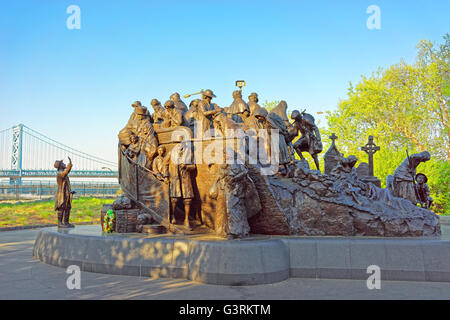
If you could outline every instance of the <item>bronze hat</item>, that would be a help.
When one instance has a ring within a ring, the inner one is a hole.
[[[264,108],[257,108],[259,109],[255,110],[254,115],[255,117],[259,117],[258,116],[266,118],[268,115],[268,113],[266,109]]]
[[[57,160],[56,162],[55,160],[54,167],[57,169],[59,169],[60,166],[63,161],[64,160]]]
[[[136,108],[137,107],[141,107],[142,106],[140,101],[135,101],[131,106]]]
[[[201,93],[206,96],[211,98],[216,97],[213,93],[213,91],[209,89],[206,90]]]
[[[257,100],[258,98],[258,94],[253,92],[254,93],[251,93],[248,97],[250,100],[250,97],[254,96],[254,98],[255,96]]]
[[[422,173],[417,173],[415,177],[416,181],[419,176],[423,176],[424,178],[424,183],[427,183],[428,180],[426,175]]]
[[[160,103],[160,101],[156,99],[152,99],[151,101],[151,105],[154,106],[155,105],[159,105]]]
[[[291,114],[291,118],[294,119],[300,118],[301,116],[300,112],[297,110],[293,110]]]
[[[167,108],[171,108],[175,107],[175,105],[173,101],[171,100],[169,100],[165,102],[164,107]]]
[[[170,94],[170,98],[171,100],[176,97],[179,99],[180,99],[180,94],[177,92],[173,93],[171,96]]]
[[[144,106],[136,106],[135,109],[136,114],[141,115],[146,115],[147,113],[147,108]]]

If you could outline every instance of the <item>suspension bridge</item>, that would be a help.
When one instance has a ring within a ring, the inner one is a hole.
[[[57,172],[53,166],[55,160],[67,158],[67,156],[71,158],[75,168],[70,172],[70,177],[93,178],[113,177],[118,177],[117,163],[112,162],[83,152],[70,147],[54,140],[22,124],[0,131],[0,178],[9,178],[11,183],[16,184],[21,184],[22,178],[40,178],[55,177]]]

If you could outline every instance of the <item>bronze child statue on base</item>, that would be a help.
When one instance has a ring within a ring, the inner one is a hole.
[[[415,178],[416,182],[417,182],[416,187],[418,199],[417,199],[421,207],[429,209],[433,203],[433,199],[430,195],[430,189],[427,183],[428,180],[426,175],[422,173],[418,173]]]
[[[72,228],[75,226],[69,222],[72,194],[76,192],[72,192],[68,175],[70,173],[72,166],[72,162],[69,156],[69,164],[66,166],[62,160],[58,161],[55,161],[54,167],[58,170],[57,177],[57,185],[58,189],[55,198],[55,209],[58,213],[58,228]]]

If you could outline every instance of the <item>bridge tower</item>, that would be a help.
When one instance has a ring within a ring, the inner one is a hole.
[[[19,178],[10,178],[10,184],[21,184],[22,182],[21,178],[22,174],[22,156],[23,134],[23,130],[24,124],[20,124],[13,127],[12,148],[11,166],[11,170],[15,170],[19,172]]]

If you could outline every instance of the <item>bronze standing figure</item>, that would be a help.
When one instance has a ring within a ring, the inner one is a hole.
[[[198,104],[198,114],[200,119],[197,123],[198,136],[203,138],[212,136],[210,134],[212,127],[213,120],[212,117],[215,114],[224,110],[211,102],[212,98],[216,97],[212,91],[212,90],[208,89],[202,93],[202,97]]]
[[[164,171],[168,173],[169,185],[169,195],[171,203],[170,223],[175,224],[176,220],[175,215],[177,204],[180,199],[183,201],[185,212],[184,225],[188,230],[192,230],[189,221],[189,216],[192,202],[195,196],[193,187],[192,174],[196,167],[192,162],[192,155],[190,150],[188,150],[189,146],[185,142],[180,142],[174,147],[165,159],[166,167]]]
[[[266,130],[267,138],[265,142],[265,146],[269,160],[272,156],[272,152],[278,151],[278,164],[282,166],[279,168],[279,172],[281,175],[285,175],[289,172],[287,166],[291,161],[290,153],[284,135],[289,135],[286,127],[282,128],[283,122],[281,118],[275,120],[269,116],[267,110],[263,108],[255,110],[254,116],[258,119],[258,127],[257,131]],[[271,150],[273,136],[271,130],[276,129],[278,130],[278,150]]]
[[[66,166],[62,160],[55,162],[54,167],[58,170],[57,177],[57,192],[55,198],[55,209],[58,213],[58,228],[72,228],[75,226],[69,222],[70,212],[71,208],[72,194],[75,192],[72,192],[68,175],[70,173],[72,166],[72,162],[69,156],[69,164]]]
[[[301,114],[298,110],[294,110],[291,115],[291,118],[295,121],[292,124],[292,128],[288,129],[291,136],[291,141],[298,135],[299,130],[302,136],[292,145],[294,149],[303,161],[305,159],[301,152],[306,152],[310,153],[313,159],[316,166],[317,170],[320,170],[319,164],[318,155],[323,149],[321,138],[318,127],[315,124],[314,118],[310,114],[306,114],[304,110]]]

